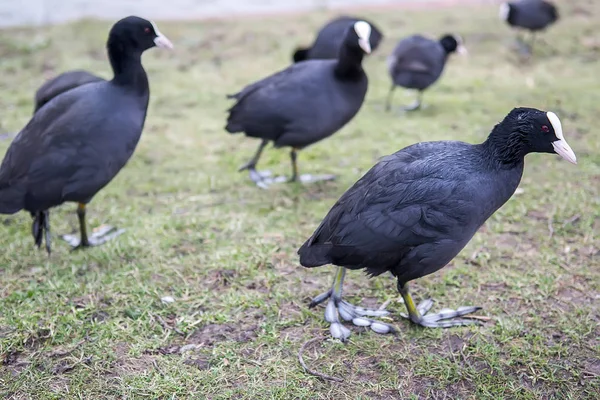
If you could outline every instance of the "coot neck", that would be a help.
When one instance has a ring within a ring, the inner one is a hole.
[[[343,45],[340,50],[336,66],[334,72],[337,77],[342,80],[359,80],[364,74],[362,66],[362,61],[364,54],[360,49]]]
[[[521,132],[517,131],[507,131],[501,124],[497,124],[494,128],[485,142],[480,145],[486,154],[486,158],[496,165],[502,168],[516,168],[523,165],[525,156],[528,152],[526,143]]]
[[[121,43],[116,41],[109,40],[108,45],[108,54],[114,75],[112,82],[117,85],[132,91],[141,96],[147,95],[149,90],[147,76],[141,62],[141,51],[128,48]]]

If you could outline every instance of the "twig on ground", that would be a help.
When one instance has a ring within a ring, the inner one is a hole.
[[[169,331],[167,330],[172,330],[178,334],[182,336],[185,336],[185,334],[175,326],[172,327],[168,325],[160,315],[154,315],[154,316],[164,330]]]
[[[319,377],[320,378],[326,380],[338,382],[343,382],[343,379],[336,377],[324,374],[309,368],[304,361],[303,357],[303,353],[308,346],[313,343],[324,340],[325,339],[321,337],[317,337],[319,338],[314,338],[309,340],[302,345],[298,353],[298,360],[301,365],[308,374]]]
[[[581,215],[579,214],[575,214],[575,215],[570,218],[569,218],[563,222],[563,227],[567,227],[566,226],[575,222],[581,218]]]

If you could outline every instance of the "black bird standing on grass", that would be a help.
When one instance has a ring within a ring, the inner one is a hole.
[[[46,81],[36,92],[34,102],[34,113],[38,111],[41,107],[60,94],[67,91],[88,83],[103,81],[103,79],[86,71],[80,70],[76,70],[66,72]]]
[[[11,144],[0,167],[0,214],[12,214],[24,209],[33,216],[32,233],[38,248],[45,237],[47,252],[51,252],[49,209],[65,202],[77,202],[81,239],[65,238],[76,247],[85,247],[100,244],[123,232],[109,227],[88,237],[85,216],[86,206],[96,193],[112,180],[132,155],[142,132],[149,100],[149,89],[147,76],[141,63],[141,56],[144,51],[154,46],[172,48],[170,41],[160,33],[152,22],[136,17],[127,17],[117,22],[110,31],[107,44],[109,58],[115,77],[110,81],[101,80],[74,88],[56,96],[37,111]]]
[[[404,300],[409,315],[402,316],[416,324],[426,327],[449,327],[477,323],[471,319],[458,318],[477,311],[480,307],[460,307],[456,310],[444,310],[438,314],[426,315],[433,305],[433,300],[425,300],[416,307],[408,289],[407,282],[430,274],[442,268],[460,252],[486,220],[512,196],[520,182],[524,167],[524,157],[529,153],[555,153],[575,164],[576,157],[564,138],[559,118],[553,113],[530,108],[515,108],[494,128],[485,142],[475,145],[457,141],[424,142],[407,147],[381,160],[346,192],[335,204],[312,235],[299,250],[300,262],[304,267],[316,267],[329,264],[338,266],[332,289],[314,298],[311,307],[329,299],[325,313],[333,337],[346,340],[351,332],[340,323],[338,314],[345,320],[360,326],[369,326],[378,333],[387,333],[393,330],[392,326],[367,318],[381,316],[388,312],[367,310],[353,306],[342,299],[342,287],[346,269],[366,269],[367,275],[376,276],[388,271],[397,277],[397,287]]]
[[[305,48],[297,48],[293,55],[294,62],[298,62],[313,59],[336,59],[344,40],[344,35],[349,28],[359,21],[366,21],[371,27],[371,33],[369,40],[371,51],[375,51],[383,38],[381,31],[370,21],[364,19],[346,16],[341,16],[330,21],[320,29],[314,42],[311,47]]]
[[[536,32],[542,31],[559,19],[559,14],[555,5],[550,2],[542,0],[518,0],[520,1],[502,3],[500,6],[500,18],[508,23],[511,27],[525,30],[531,32],[531,39],[528,45],[523,39],[522,43],[525,47],[524,50],[530,54],[533,50],[533,44]]]
[[[443,72],[448,56],[453,53],[468,54],[463,44],[463,40],[460,36],[447,34],[437,40],[433,40],[420,35],[414,35],[406,38],[399,42],[392,53],[388,58],[388,69],[392,82],[386,103],[386,110],[390,111],[393,92],[397,85],[409,89],[414,89],[418,91],[417,98],[413,104],[404,108],[405,112],[420,109],[423,91],[437,81]]]
[[[296,160],[298,150],[330,136],[341,128],[355,116],[363,104],[369,81],[361,65],[364,54],[372,52],[369,41],[372,26],[363,21],[358,21],[348,28],[338,58],[334,60],[311,60],[293,65],[282,71],[247,86],[238,94],[227,96],[237,101],[230,109],[226,129],[230,133],[244,132],[246,136],[258,138],[262,140],[257,151],[252,159],[239,170],[249,170],[251,179],[260,187],[266,187],[279,178],[272,179],[267,172],[256,172],[256,165],[265,146],[272,141],[276,147],[291,147],[292,176],[289,181],[294,181],[299,178]],[[300,181],[332,179],[332,176],[319,177],[301,176]]]

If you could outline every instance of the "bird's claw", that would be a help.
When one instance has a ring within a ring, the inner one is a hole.
[[[395,333],[396,331],[394,327],[388,324],[368,318],[366,317],[381,317],[386,316],[390,313],[385,310],[371,310],[355,306],[341,299],[335,299],[331,296],[332,290],[328,291],[315,297],[311,302],[310,307],[313,307],[329,299],[325,311],[325,320],[330,323],[330,332],[333,338],[338,339],[344,342],[350,337],[351,331],[342,324],[339,318],[340,317],[345,321],[351,321],[355,326],[364,327],[368,327],[375,332],[380,334]]]
[[[435,314],[427,314],[433,306],[433,302],[430,298],[420,303],[417,307],[417,309],[422,318],[415,321],[407,314],[401,313],[402,317],[410,320],[416,324],[424,327],[435,328],[446,328],[450,327],[472,325],[477,324],[481,324],[478,320],[462,318],[458,318],[475,312],[481,309],[481,307],[473,306],[463,306],[459,307],[455,310],[446,308]]]
[[[111,240],[125,232],[125,229],[120,229],[107,225],[102,225],[94,230],[92,234],[88,238],[88,243],[82,244],[80,239],[78,236],[69,234],[62,236],[62,239],[69,243],[73,248],[73,250],[80,249],[85,247],[89,247],[98,246],[103,244]]]

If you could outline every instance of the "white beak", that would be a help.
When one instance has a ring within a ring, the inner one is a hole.
[[[161,33],[154,22],[150,21],[153,27],[154,31],[157,36],[154,40],[155,45],[160,48],[164,48],[173,49],[173,45],[169,39]]]
[[[547,112],[547,117],[554,129],[557,140],[551,143],[555,152],[563,158],[572,163],[577,165],[576,157],[573,151],[564,138],[561,122],[556,114],[552,112]]]
[[[170,40],[159,32],[156,32],[158,36],[154,39],[154,42],[156,46],[160,48],[164,48],[173,49],[173,45]]]
[[[577,164],[576,155],[568,144],[564,139],[560,139],[551,143],[553,147],[555,152],[562,157],[573,164]]]
[[[371,47],[369,41],[370,40],[363,39],[359,39],[358,43],[361,48],[366,54],[370,54],[371,52]]]
[[[468,55],[468,51],[466,47],[462,44],[457,47],[456,52],[461,55]]]

